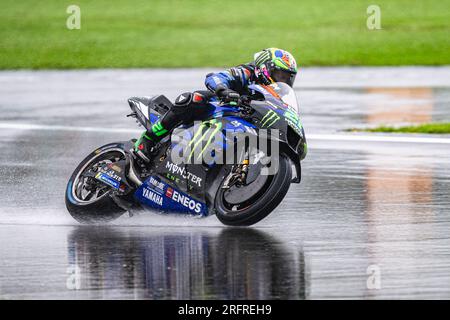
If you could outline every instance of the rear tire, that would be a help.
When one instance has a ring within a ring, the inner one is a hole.
[[[292,177],[292,171],[290,161],[286,156],[282,155],[280,159],[278,172],[274,175],[273,175],[259,192],[257,198],[253,200],[251,205],[245,208],[235,211],[230,209],[225,200],[225,193],[227,189],[222,189],[223,181],[218,190],[215,200],[215,206],[217,218],[225,225],[234,226],[248,226],[256,223],[263,219],[273,211],[281,202],[287,193],[291,183]]]
[[[109,222],[118,218],[126,212],[123,208],[119,207],[114,201],[110,194],[111,190],[107,191],[97,199],[86,201],[79,199],[75,191],[76,185],[81,174],[91,166],[95,164],[97,160],[101,160],[103,156],[107,156],[112,153],[118,154],[122,153],[121,144],[115,143],[101,147],[87,156],[78,166],[71,175],[66,188],[65,199],[66,208],[74,219],[83,224],[91,224],[96,223]]]

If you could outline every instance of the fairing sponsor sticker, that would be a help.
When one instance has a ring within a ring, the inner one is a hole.
[[[207,215],[207,208],[205,204],[178,190],[175,189],[159,179],[158,177],[150,176],[140,188],[136,191],[135,196],[139,201],[148,206],[169,211],[189,213],[200,215]]]
[[[143,197],[160,206],[164,205],[163,204],[163,197],[160,195],[147,188],[143,188],[142,191],[142,193]]]
[[[199,187],[201,187],[202,179],[192,173],[187,171],[185,167],[179,166],[169,161],[166,164],[166,169],[168,169],[171,173],[189,181]]]
[[[116,189],[118,189],[120,186],[120,182],[116,180],[104,173],[99,173],[94,177],[99,180],[112,187]]]

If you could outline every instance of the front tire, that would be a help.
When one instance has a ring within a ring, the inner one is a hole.
[[[251,199],[246,200],[246,203],[239,205],[228,203],[226,199],[226,193],[228,189],[222,189],[223,181],[219,188],[215,200],[215,206],[217,218],[225,225],[234,226],[248,226],[257,223],[271,213],[281,202],[287,193],[292,179],[292,171],[290,161],[286,156],[282,155],[280,158],[279,167],[277,173],[268,177],[265,183]]]
[[[66,188],[65,199],[66,208],[74,219],[81,223],[86,224],[109,222],[116,219],[126,212],[123,208],[119,207],[114,201],[110,194],[112,188],[99,184],[101,191],[95,191],[96,195],[90,195],[85,187],[83,173],[102,161],[106,161],[113,162],[125,157],[121,144],[113,143],[101,147],[90,154],[81,162],[71,175]],[[95,183],[95,181],[90,181],[90,183]]]

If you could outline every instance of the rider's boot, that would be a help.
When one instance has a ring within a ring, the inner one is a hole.
[[[134,146],[134,150],[136,155],[145,162],[148,163],[151,161],[151,155],[154,150],[157,143],[153,141],[148,131],[145,131],[135,143]]]
[[[152,155],[156,150],[156,146],[160,140],[166,136],[169,132],[169,130],[163,126],[160,120],[157,120],[152,126],[150,130],[143,132],[139,139],[135,142],[134,149],[135,153],[145,162],[148,163],[151,161]]]
[[[194,113],[200,113],[203,111],[207,111],[206,106],[206,102],[210,93],[203,91],[197,91],[193,93],[186,92],[178,96],[172,108],[165,113],[157,122],[153,124],[150,130],[144,132],[136,142],[134,148],[135,154],[145,162],[148,163],[151,161],[152,155],[156,150],[156,146],[160,140],[169,134],[169,132],[183,121],[192,118]]]
[[[143,132],[139,139],[135,142],[134,149],[135,153],[145,162],[150,162],[152,153],[154,152],[157,144],[168,132],[168,130],[164,128],[159,120],[153,124],[150,130]]]

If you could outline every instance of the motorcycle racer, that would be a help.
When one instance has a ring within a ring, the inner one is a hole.
[[[275,82],[283,82],[292,87],[298,70],[296,61],[292,54],[287,51],[276,48],[268,48],[254,54],[254,61],[244,64],[216,73],[210,73],[206,75],[205,84],[208,90],[200,90],[193,92],[186,92],[180,95],[176,98],[172,108],[163,115],[157,122],[152,125],[151,130],[145,130],[135,144],[135,152],[140,158],[146,162],[150,162],[151,154],[156,144],[167,135],[176,127],[182,123],[189,123],[193,121],[198,120],[208,115],[209,111],[208,100],[215,96],[225,102],[237,102],[241,95],[248,94],[248,85],[255,84],[269,85]]]

